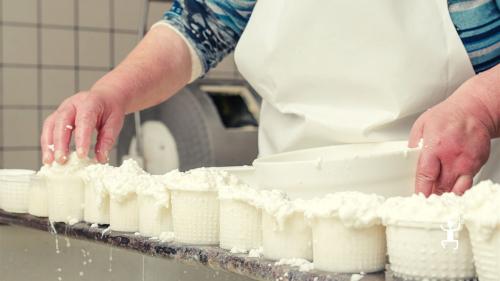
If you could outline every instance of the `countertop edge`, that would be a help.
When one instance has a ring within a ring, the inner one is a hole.
[[[275,261],[267,260],[263,258],[251,258],[244,254],[233,254],[216,246],[202,246],[186,245],[173,242],[163,242],[157,239],[131,233],[106,230],[108,226],[91,227],[89,223],[81,222],[71,225],[63,223],[54,223],[52,228],[47,218],[38,217],[27,214],[9,213],[0,209],[0,223],[15,225],[51,232],[55,229],[58,235],[62,235],[76,239],[92,241],[139,252],[146,255],[172,259],[185,263],[189,263],[207,266],[213,269],[225,271],[245,276],[256,280],[269,281],[346,281],[351,280],[351,274],[330,273],[314,270],[307,272],[302,272],[295,268],[284,265],[274,265]],[[378,281],[387,280],[384,272],[364,275],[361,281]]]

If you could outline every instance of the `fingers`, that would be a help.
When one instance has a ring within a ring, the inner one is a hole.
[[[54,121],[54,114],[51,114],[44,122],[41,136],[40,141],[41,146],[43,163],[46,164],[51,164],[54,160],[54,147],[53,143]]]
[[[89,108],[86,110],[82,110],[77,113],[75,123],[76,126],[75,131],[75,142],[77,154],[81,158],[87,157],[91,143],[92,133],[96,126],[98,118],[98,112],[95,112],[95,109]]]
[[[440,195],[447,192],[451,192],[452,189],[458,177],[458,175],[452,164],[447,162],[442,158],[439,156],[437,156],[440,160],[441,167],[440,174],[438,179],[434,185],[432,193],[435,194]],[[439,155],[438,153],[435,154]]]
[[[473,177],[469,175],[461,175],[457,180],[453,187],[451,191],[456,194],[458,195],[462,195],[472,186],[473,182]]]
[[[106,120],[104,125],[100,129],[98,133],[96,146],[95,151],[96,158],[99,162],[104,163],[109,162],[109,153],[113,146],[116,140],[123,125],[123,121],[124,117],[121,115],[117,114],[110,117]]]
[[[423,127],[424,122],[422,120],[424,119],[421,117],[417,119],[412,128],[410,133],[408,147],[410,148],[414,148],[418,146],[423,134]]]
[[[429,150],[423,149],[420,156],[418,161],[415,188],[415,193],[422,193],[426,196],[429,196],[432,192],[441,172],[441,166],[440,161],[436,154]]]
[[[54,158],[58,163],[63,164],[67,161],[67,156],[69,151],[69,147],[72,131],[74,127],[75,118],[76,112],[75,108],[71,105],[67,105],[57,111],[54,117],[54,121],[53,138],[55,149]]]

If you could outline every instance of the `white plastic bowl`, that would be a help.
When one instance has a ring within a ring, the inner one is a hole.
[[[83,220],[84,192],[84,182],[81,177],[74,175],[49,175],[45,177],[48,190],[48,210],[49,220],[53,222],[60,222],[71,223],[78,222]]]
[[[391,269],[395,276],[410,280],[469,280],[475,277],[475,270],[469,236],[467,229],[463,226],[458,233],[458,246],[457,251],[453,249],[454,245],[450,244],[445,244],[445,249],[442,244],[442,241],[447,239],[447,233],[438,225],[420,224],[416,223],[412,226],[394,225],[388,225],[386,233],[387,235],[387,245]]]
[[[138,194],[139,206],[139,232],[144,235],[149,236],[154,236],[158,237],[161,233],[166,232],[173,232],[172,219],[171,208],[167,208],[164,206],[158,206],[157,202],[152,196],[143,194]]]
[[[85,191],[84,195],[85,199],[84,212],[84,220],[89,223],[106,224],[110,224],[110,209],[110,202],[109,194],[99,194],[93,186],[91,182],[90,182],[85,185]]]
[[[405,196],[413,194],[416,169],[420,148],[408,149],[406,141],[396,141],[393,142],[339,145],[308,149],[278,154],[260,158],[254,161],[256,177],[259,188],[284,190],[293,199],[298,198],[309,199],[340,191],[356,191],[379,194],[387,197],[396,196]]]
[[[297,258],[305,259],[311,261],[313,258],[311,229],[305,220],[303,214],[298,212],[291,215],[286,219],[281,229],[279,228],[275,219],[264,211],[262,214],[262,234],[263,254],[265,258],[275,260]]]
[[[231,199],[231,200],[224,199],[220,201],[220,247],[227,250],[236,249],[243,251],[247,251],[252,249],[256,249],[262,246],[262,227],[261,210],[245,202]]]
[[[186,244],[203,245],[219,245],[219,203],[216,191],[196,191],[172,190],[172,209],[173,227],[175,235],[175,241]]]
[[[31,170],[13,169],[2,169],[0,172],[0,207],[6,211],[14,213],[25,213],[28,211],[29,197],[30,177],[36,172]]]
[[[346,227],[336,218],[317,218],[311,221],[312,228],[313,246],[313,258],[315,268],[321,270],[346,273],[373,272],[381,271],[385,268],[386,260],[386,250],[385,227],[381,225],[377,225],[366,228],[355,229]]]
[[[44,176],[33,175],[30,180],[29,204],[28,209],[28,213],[35,216],[42,217],[48,217],[48,190]]]
[[[225,167],[218,167],[216,168],[221,169],[235,176],[243,182],[254,188],[258,187],[256,178],[255,173],[255,168],[252,166],[229,166]]]
[[[497,227],[491,235],[485,235],[478,230],[469,229],[471,240],[473,256],[479,280],[484,281],[498,281],[500,274],[500,227]]]
[[[110,230],[129,232],[137,232],[139,229],[139,207],[137,195],[135,193],[122,201],[110,200]]]

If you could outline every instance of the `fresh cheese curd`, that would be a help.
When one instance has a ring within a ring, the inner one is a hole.
[[[260,192],[244,183],[238,183],[237,185],[231,186],[225,186],[219,189],[220,213],[220,247],[228,250],[239,249],[240,252],[244,252],[261,247],[262,241],[262,213],[259,207]]]
[[[275,260],[295,258],[305,259],[311,261],[313,257],[312,250],[312,238],[311,229],[304,217],[304,213],[308,206],[307,201],[298,199],[290,201],[283,192],[275,191],[268,191],[262,190],[260,206],[262,209],[262,235],[263,253],[264,257]]]
[[[84,196],[85,200],[84,211],[84,220],[90,223],[105,224],[109,224],[109,203],[110,205],[109,193],[104,184],[104,179],[109,175],[111,175],[116,168],[107,164],[94,164],[86,167],[83,173],[83,177],[85,184],[85,189]]]
[[[405,197],[396,197],[388,199],[383,205],[379,212],[383,223],[387,228],[387,246],[391,268],[395,275],[404,278],[418,280],[428,279],[439,280],[467,280],[475,277],[475,271],[470,243],[469,234],[462,221],[464,211],[462,198],[451,193],[446,193],[440,196],[432,194],[428,199],[422,194]]]
[[[481,281],[489,281],[497,280],[500,275],[500,185],[489,181],[483,181],[466,192],[464,196],[465,212],[465,222],[471,237],[472,249],[477,272],[478,276]]]
[[[83,170],[88,166],[94,162],[87,158],[81,158],[73,151],[65,164],[60,164],[54,161],[52,164],[43,166],[38,174],[45,178],[48,189],[48,212],[49,220],[55,222],[60,222],[73,223],[83,220],[84,191]]]
[[[173,227],[175,234],[175,241],[188,244],[215,245],[219,244],[219,202],[217,197],[219,188],[226,186],[231,186],[238,183],[238,179],[224,171],[213,168],[199,168],[185,172],[175,181],[170,182],[168,186],[172,191],[172,207]]]
[[[137,187],[140,186],[142,181],[147,177],[147,173],[139,166],[137,162],[132,159],[128,159],[123,162],[121,166],[111,171],[103,180],[104,186],[108,190],[110,198],[110,230],[121,231],[135,232],[139,230],[139,207],[137,193]]]
[[[338,272],[350,273],[369,272],[376,272],[384,269],[386,262],[385,228],[382,226],[378,211],[384,201],[383,197],[373,194],[366,194],[358,192],[341,192],[330,194],[320,199],[311,200],[305,215],[312,227],[313,258],[316,269]]]
[[[170,205],[170,191],[167,187],[170,183],[177,180],[181,175],[180,171],[175,170],[161,176],[153,175],[141,176],[143,180],[137,188],[139,207],[139,232],[144,235],[158,237],[163,233],[169,233],[173,231],[171,210]]]

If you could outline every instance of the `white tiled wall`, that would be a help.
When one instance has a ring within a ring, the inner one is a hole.
[[[27,168],[36,169],[41,165],[40,158],[39,137],[44,119],[67,97],[79,91],[89,89],[94,82],[120,62],[137,43],[137,29],[142,13],[142,0],[0,0],[0,168]],[[208,74],[206,78],[240,79],[231,56]],[[150,3],[148,21],[150,25],[160,19],[165,10],[169,8],[169,3],[155,1]]]

